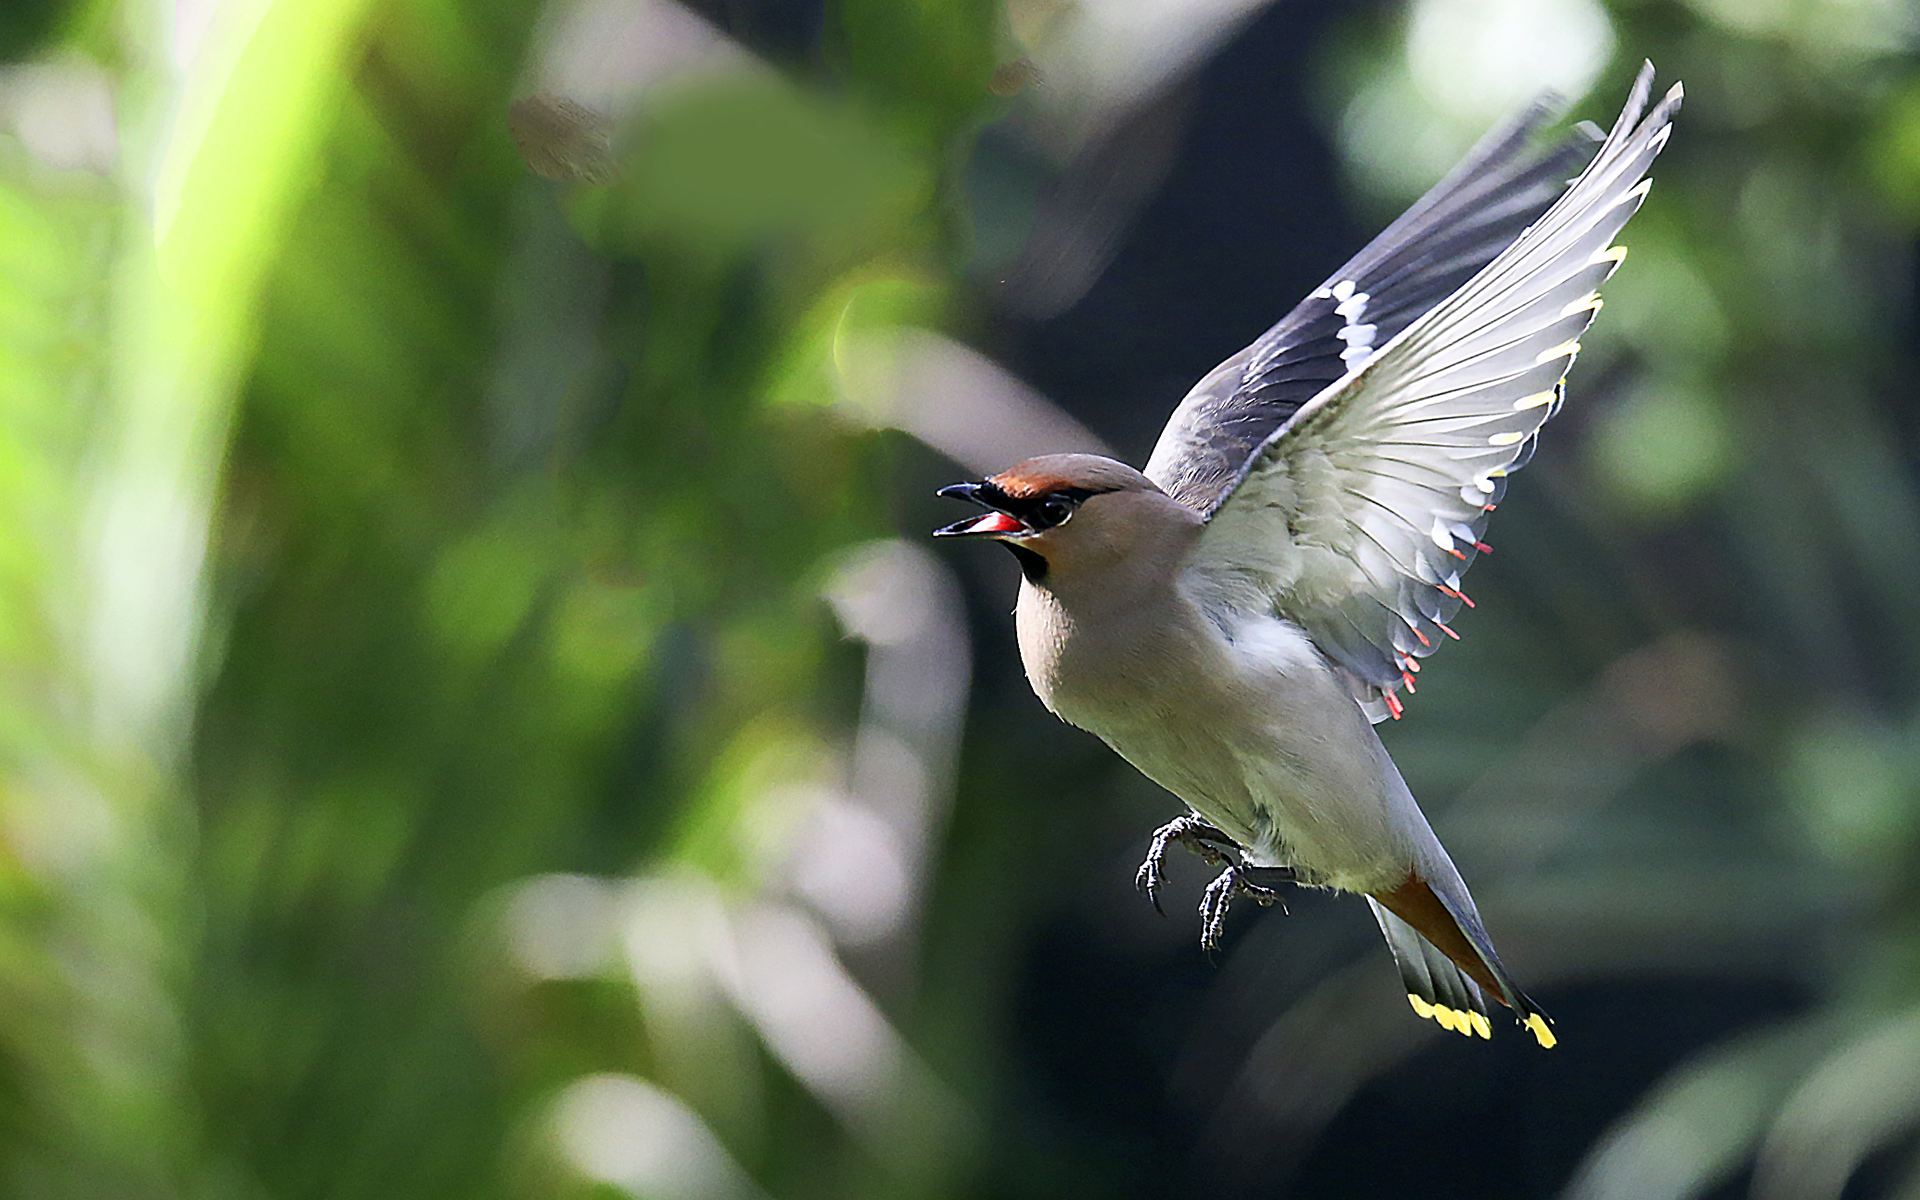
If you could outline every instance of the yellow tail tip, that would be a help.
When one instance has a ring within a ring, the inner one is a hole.
[[[1476,1034],[1482,1038],[1490,1038],[1490,1026],[1485,1016],[1469,1010],[1457,1010],[1445,1005],[1429,1002],[1417,995],[1408,992],[1409,1003],[1416,1015],[1423,1019],[1432,1020],[1446,1030],[1470,1037]]]
[[[1545,1049],[1553,1049],[1557,1044],[1557,1038],[1551,1030],[1542,1016],[1537,1013],[1529,1015],[1524,1023],[1525,1027],[1534,1035],[1539,1045]]]

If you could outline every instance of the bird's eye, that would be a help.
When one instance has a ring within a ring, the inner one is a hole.
[[[1071,498],[1060,494],[1054,494],[1046,497],[1038,503],[1034,511],[1042,527],[1050,527],[1058,525],[1067,520],[1074,512],[1075,504]]]

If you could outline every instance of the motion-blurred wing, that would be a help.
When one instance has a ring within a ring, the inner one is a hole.
[[[1155,447],[1145,473],[1171,495],[1202,512],[1212,509],[1260,445],[1300,408],[1486,266],[1559,196],[1600,133],[1587,125],[1544,153],[1531,147],[1532,138],[1558,105],[1545,97],[1483,139],[1448,176],[1257,341],[1210,372],[1181,402]]]
[[[1683,93],[1677,84],[1649,114],[1651,64],[1640,73],[1625,108],[1591,163],[1543,217],[1472,279],[1370,357],[1365,364],[1305,405],[1257,450],[1214,514],[1192,565],[1196,582],[1226,604],[1261,606],[1297,622],[1350,678],[1355,695],[1375,721],[1400,712],[1399,688],[1411,688],[1417,662],[1453,633],[1446,624],[1463,601],[1458,588],[1508,474],[1526,463],[1540,427],[1561,405],[1563,380],[1601,303],[1597,291],[1626,254],[1613,241],[1651,187],[1645,173],[1666,142]]]

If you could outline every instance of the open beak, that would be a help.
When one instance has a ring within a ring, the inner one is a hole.
[[[994,508],[983,495],[985,485],[976,482],[954,484],[937,490],[939,497],[964,499],[989,509],[984,515],[965,519],[935,530],[933,537],[990,536],[1006,537],[1027,535],[1034,531],[1021,521],[1009,514]]]

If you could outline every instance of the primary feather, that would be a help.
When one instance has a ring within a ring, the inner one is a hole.
[[[1599,130],[1584,125],[1544,152],[1531,145],[1541,126],[1553,116],[1558,103],[1545,97],[1485,138],[1419,201],[1250,346],[1223,363],[1196,385],[1177,408],[1156,445],[1145,472],[1169,494],[1201,512],[1210,511],[1228,490],[1248,459],[1289,417],[1481,270],[1546,210],[1599,139]]]

